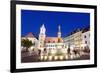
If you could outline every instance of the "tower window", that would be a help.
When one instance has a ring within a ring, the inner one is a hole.
[[[85,44],[87,44],[87,41],[85,41]]]
[[[86,35],[83,37],[86,38]]]
[[[89,36],[90,38],[90,33]]]

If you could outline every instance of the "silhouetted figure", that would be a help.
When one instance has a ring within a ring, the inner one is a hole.
[[[70,58],[70,54],[71,56],[70,49],[70,45],[69,43],[67,51],[68,55],[69,60]]]
[[[41,53],[41,50],[38,50],[38,54],[40,57]]]
[[[75,55],[77,54],[77,50],[74,49],[73,51]]]
[[[70,43],[68,46],[68,50],[67,51],[69,55],[70,53]]]
[[[44,55],[48,54],[47,53],[47,51],[45,47],[44,49]]]

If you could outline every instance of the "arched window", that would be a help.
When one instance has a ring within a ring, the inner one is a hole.
[[[83,37],[86,38],[86,35]]]
[[[85,44],[87,44],[87,41],[85,41]]]

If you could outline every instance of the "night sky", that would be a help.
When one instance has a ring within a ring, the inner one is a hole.
[[[45,25],[46,31],[46,36],[50,36],[53,37],[57,36],[58,26],[59,24],[61,27],[62,37],[64,37],[68,35],[73,31],[77,29],[81,29],[89,26],[90,24],[90,14],[88,13],[70,12],[62,12],[44,11],[28,10],[21,10],[21,36],[25,36],[26,35],[30,32],[32,32],[34,35],[38,36],[40,29],[40,28],[42,25],[43,24]]]

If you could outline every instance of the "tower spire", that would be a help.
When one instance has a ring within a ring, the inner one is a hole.
[[[43,23],[40,29],[40,33],[45,34],[46,29]]]
[[[61,32],[61,29],[59,24],[58,28],[58,32]]]
[[[59,24],[58,29],[58,38],[61,38],[61,28]]]

